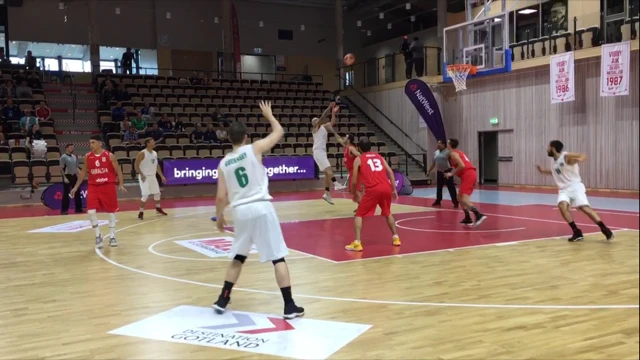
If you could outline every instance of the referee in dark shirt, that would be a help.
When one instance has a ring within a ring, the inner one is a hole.
[[[76,184],[78,179],[77,175],[78,167],[78,157],[73,154],[74,147],[73,144],[67,144],[65,148],[65,153],[61,156],[60,161],[61,170],[63,178],[63,183],[64,193],[62,197],[62,201],[61,214],[65,215],[68,214],[69,204],[70,206],[69,194]],[[75,209],[76,213],[82,213],[83,211],[82,207],[81,192],[77,190],[74,197],[75,203]]]

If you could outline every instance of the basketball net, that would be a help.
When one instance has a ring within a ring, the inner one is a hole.
[[[452,80],[455,86],[457,92],[464,90],[466,90],[466,80],[470,72],[473,72],[473,66],[464,64],[462,65],[457,65],[447,66],[447,74]]]

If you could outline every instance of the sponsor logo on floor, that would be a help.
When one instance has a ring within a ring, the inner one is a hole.
[[[217,238],[196,239],[175,241],[175,243],[212,258],[228,256],[233,242],[233,237],[215,237]],[[252,245],[250,251],[251,255],[257,253],[257,249]]]
[[[81,231],[92,228],[91,224],[89,220],[79,220],[70,222],[51,226],[39,229],[29,231],[29,233],[72,233]],[[108,224],[108,220],[99,220],[99,226],[104,226]]]
[[[111,331],[110,334],[195,345],[228,349],[275,356],[302,359],[325,359],[348,344],[369,329],[371,325],[327,321],[299,318],[292,320],[284,320],[281,316],[235,311],[228,311],[221,315],[215,314],[211,308],[183,305],[173,309]]]

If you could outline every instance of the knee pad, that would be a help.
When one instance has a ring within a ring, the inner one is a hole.
[[[142,195],[141,200],[142,202],[146,202],[148,199],[148,195]]]
[[[154,193],[153,197],[155,201],[159,201],[161,198],[161,194],[159,193],[155,194]]]
[[[281,259],[273,260],[272,262],[274,266],[279,263],[281,262],[285,263],[283,262],[286,262],[284,258],[279,258]]]
[[[234,260],[239,261],[243,265],[247,258],[247,256],[241,255],[235,255]]]

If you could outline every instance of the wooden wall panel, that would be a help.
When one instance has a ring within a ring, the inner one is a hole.
[[[461,143],[461,147],[476,164],[478,160],[478,131],[504,130],[513,129],[513,171],[509,170],[499,181],[503,184],[554,185],[551,178],[538,174],[535,168],[536,163],[549,167],[550,161],[545,152],[549,140],[558,139],[565,143],[567,150],[586,153],[590,156],[580,169],[587,188],[640,189],[639,160],[640,143],[639,138],[639,70],[638,51],[633,51],[631,55],[631,71],[630,94],[626,96],[600,97],[600,58],[594,58],[576,61],[575,69],[576,81],[576,101],[552,105],[550,99],[549,70],[547,66],[501,75],[483,77],[469,81],[467,85],[468,90],[458,94],[457,98],[444,101],[440,93],[435,93],[449,137],[457,137]],[[364,94],[380,109],[424,148],[432,148],[427,129],[418,127],[416,111],[404,94],[402,88]],[[349,97],[398,141],[412,150],[417,150],[390,125],[357,95]],[[491,125],[488,120],[494,117],[499,119],[499,125]]]

